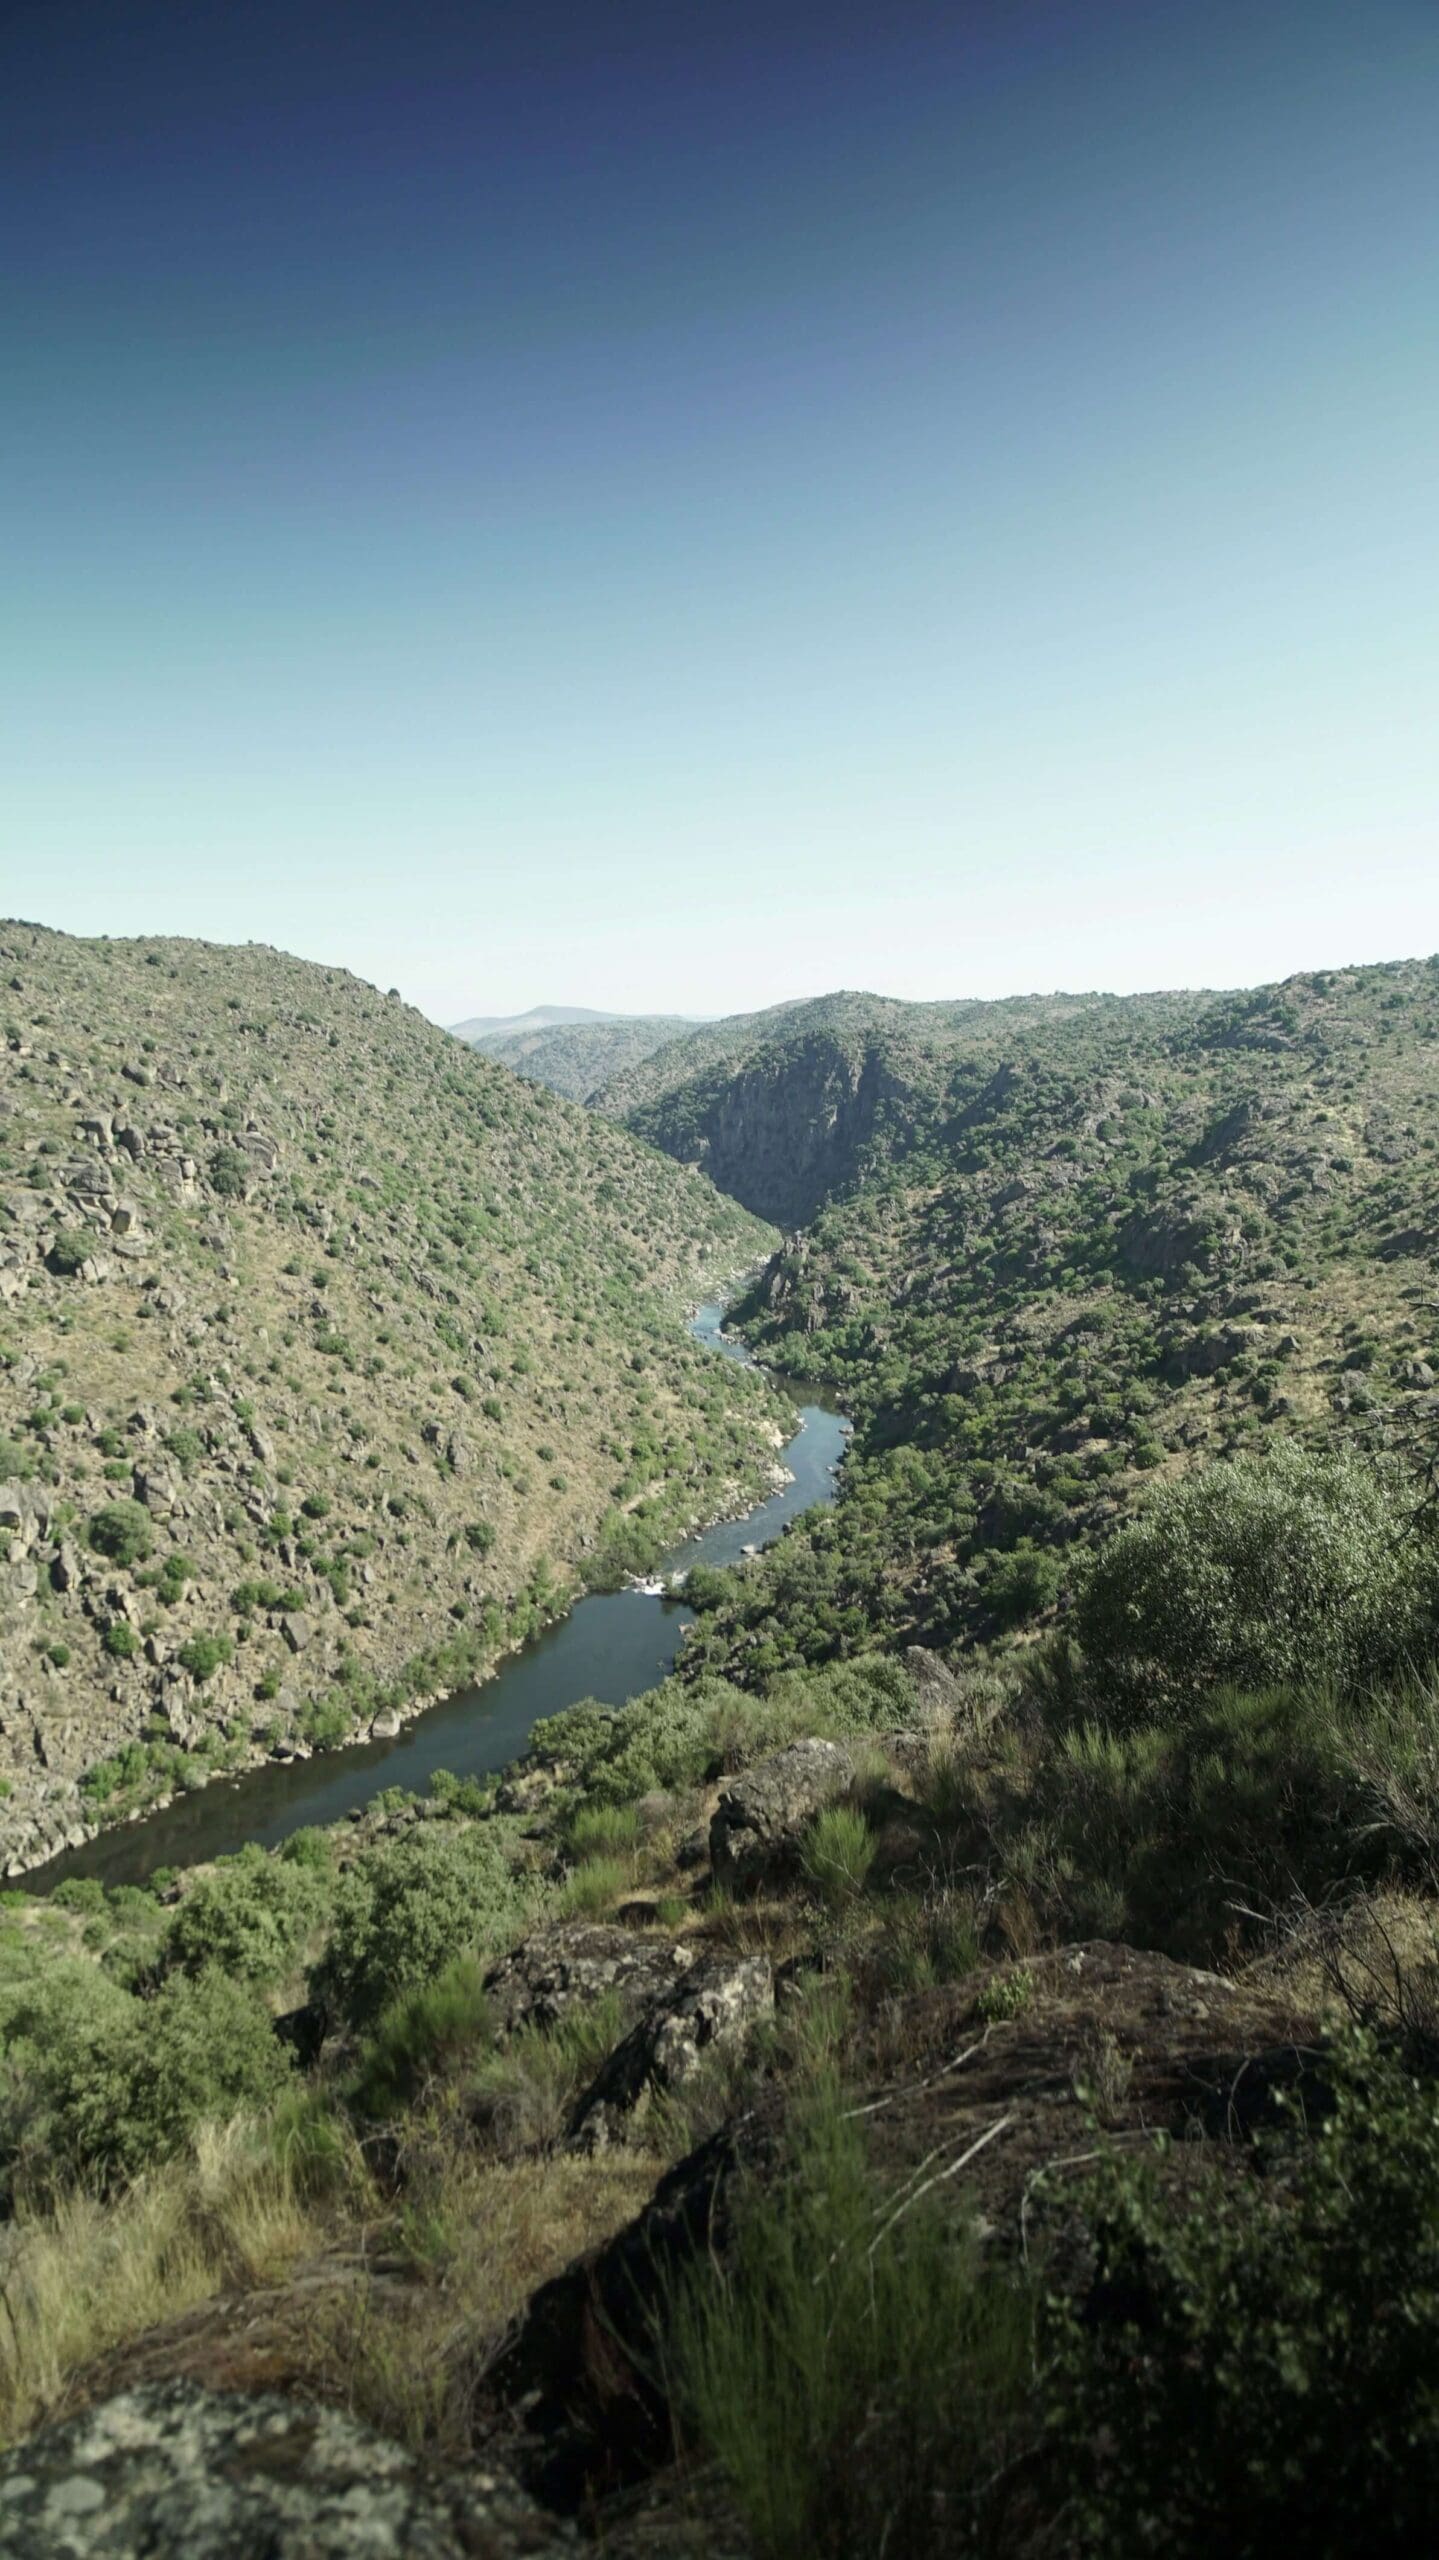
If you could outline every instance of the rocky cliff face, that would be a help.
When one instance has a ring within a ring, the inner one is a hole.
[[[849,1042],[819,1035],[763,1049],[733,1073],[718,1075],[636,1110],[629,1124],[637,1134],[708,1174],[718,1188],[771,1222],[792,1229],[808,1223],[830,1197],[850,1186],[874,1152],[891,1142],[906,1143],[922,1100],[894,1048],[882,1041]]]

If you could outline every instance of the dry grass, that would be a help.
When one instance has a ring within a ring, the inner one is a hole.
[[[1392,1889],[1361,1895],[1326,1909],[1301,1909],[1281,1917],[1272,1947],[1245,1968],[1246,1979],[1279,1987],[1299,2005],[1335,2024],[1357,2015],[1390,2031],[1404,2030],[1439,2043],[1439,1904],[1421,1895]]]
[[[241,2119],[228,2127],[204,2126],[187,2156],[160,2167],[118,2199],[103,2200],[79,2189],[44,2211],[22,2205],[0,2239],[0,2442],[22,2436],[56,2405],[73,2375],[113,2350],[230,2288],[273,2283],[321,2245],[334,2210],[309,2200],[299,2155],[266,2128]]]
[[[653,2192],[654,2159],[632,2153],[588,2159],[568,2155],[500,2164],[453,2151],[435,2160],[424,2190],[410,2201],[401,2222],[416,2280],[403,2295],[378,2277],[328,2301],[315,2315],[306,2340],[306,2359],[316,2391],[406,2444],[460,2454],[471,2442],[475,2388],[489,2351],[537,2287],[630,2220]]]

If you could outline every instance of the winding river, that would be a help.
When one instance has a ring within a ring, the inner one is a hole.
[[[520,1755],[537,1720],[588,1697],[616,1706],[654,1686],[671,1670],[692,1617],[682,1603],[625,1590],[585,1597],[555,1626],[502,1664],[493,1677],[427,1708],[391,1740],[364,1742],[301,1761],[273,1762],[198,1790],[135,1822],[122,1824],[26,1875],[24,1889],[41,1894],[67,1878],[94,1877],[109,1885],[142,1883],[158,1867],[187,1865],[235,1851],[251,1840],[269,1848],[303,1825],[336,1823],[391,1785],[423,1793],[437,1769],[465,1777],[492,1773]],[[767,1546],[799,1513],[832,1499],[848,1423],[809,1381],[792,1389],[800,1412],[800,1427],[782,1454],[792,1480],[740,1520],[721,1523],[684,1542],[664,1559],[663,1572],[735,1563],[747,1548]],[[712,1303],[697,1311],[691,1330],[715,1354],[748,1362],[748,1352],[722,1334],[724,1306]]]

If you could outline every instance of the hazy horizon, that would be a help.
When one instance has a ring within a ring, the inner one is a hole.
[[[1242,985],[1439,946],[1439,324],[1439,13],[1415,0],[1031,0],[667,12],[642,0],[504,10],[450,0],[256,0],[243,11],[177,11],[165,0],[17,0],[0,22],[0,313],[11,363],[0,423],[0,519],[8,609],[0,635],[0,905],[73,930],[258,938],[400,989],[441,1023],[560,1002],[709,1017],[871,984],[911,1001],[1031,990]]]

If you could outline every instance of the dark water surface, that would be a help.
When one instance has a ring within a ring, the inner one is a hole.
[[[682,1603],[624,1591],[584,1597],[562,1622],[503,1663],[494,1676],[427,1709],[392,1740],[363,1742],[304,1761],[270,1763],[177,1799],[163,1810],[115,1829],[27,1874],[24,1889],[42,1893],[66,1878],[96,1877],[108,1885],[143,1882],[157,1867],[187,1865],[228,1853],[251,1841],[272,1847],[302,1825],[335,1823],[391,1785],[423,1793],[436,1769],[467,1777],[491,1773],[522,1754],[535,1721],[589,1696],[616,1706],[652,1687],[670,1671],[692,1617]],[[719,1524],[671,1551],[663,1570],[735,1563],[747,1546],[768,1546],[800,1512],[831,1500],[848,1424],[828,1401],[803,1402],[799,1429],[782,1454],[794,1480],[740,1520]],[[697,1338],[719,1354],[747,1362],[749,1354],[720,1334],[724,1311],[718,1303],[700,1309],[691,1326]],[[792,1392],[814,1400],[821,1393],[807,1381]]]

